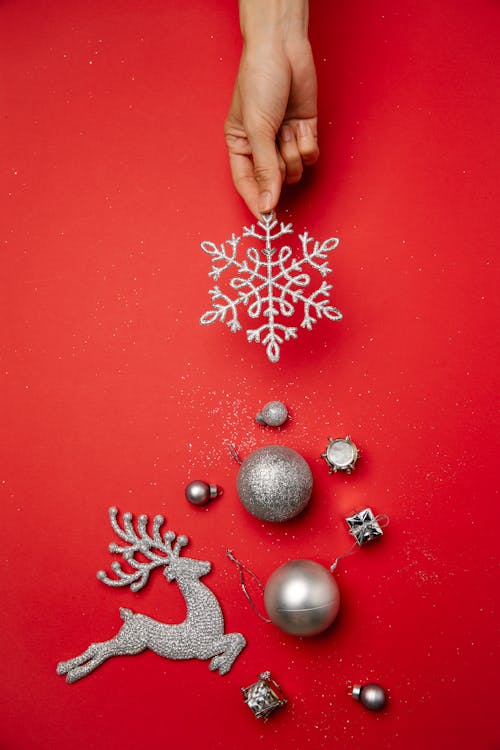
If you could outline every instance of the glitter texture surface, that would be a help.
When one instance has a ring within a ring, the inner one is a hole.
[[[286,422],[289,416],[286,405],[280,401],[270,401],[264,405],[260,412],[256,416],[256,421],[262,424],[273,427],[280,427]]]
[[[243,328],[238,316],[243,305],[251,319],[264,318],[265,322],[257,328],[246,330],[248,342],[263,343],[270,362],[278,362],[280,355],[280,347],[284,342],[297,337],[297,327],[283,324],[279,320],[293,315],[297,302],[303,305],[303,316],[300,327],[311,331],[314,322],[323,317],[333,320],[340,320],[343,314],[329,303],[329,296],[332,286],[324,281],[306,297],[303,290],[311,284],[310,271],[317,271],[323,279],[331,270],[328,265],[327,254],[336,248],[339,242],[338,238],[329,238],[321,244],[305,232],[299,236],[301,243],[302,257],[293,259],[293,252],[290,246],[284,245],[278,250],[274,243],[285,235],[293,233],[292,224],[278,223],[273,213],[263,215],[257,226],[244,227],[241,236],[263,242],[264,248],[248,247],[243,261],[236,258],[241,237],[234,235],[220,246],[208,241],[201,242],[201,249],[212,257],[212,268],[209,274],[215,281],[229,268],[236,273],[229,281],[230,293],[225,294],[217,284],[208,292],[212,298],[213,309],[203,314],[200,320],[202,325],[208,325],[217,321],[225,322],[233,333]]]
[[[286,521],[298,515],[308,504],[312,490],[313,481],[310,469],[304,458],[294,450],[283,446],[266,446],[255,451],[243,461],[237,480],[238,494],[243,505],[253,515],[262,520],[276,522]]]
[[[118,524],[116,507],[109,510],[112,527],[125,544],[110,544],[110,551],[121,554],[132,571],[128,573],[117,560],[111,566],[117,578],[110,578],[101,570],[97,577],[108,586],[129,586],[138,589],[144,586],[152,569],[161,566],[166,567],[164,573],[168,581],[176,581],[185,599],[187,612],[185,621],[176,625],[165,624],[126,608],[120,608],[120,616],[125,622],[113,639],[98,643],[93,643],[81,654],[57,665],[57,674],[66,675],[66,682],[72,683],[86,676],[111,656],[134,655],[148,649],[165,658],[177,660],[193,659],[210,660],[210,669],[224,675],[230,670],[235,660],[246,644],[245,638],[239,633],[225,634],[223,614],[217,598],[199,579],[210,571],[212,565],[208,562],[179,557],[181,549],[189,543],[186,536],[175,537],[174,532],[168,531],[161,535],[160,530],[164,520],[162,516],[155,516],[151,537],[147,531],[148,516],[139,516],[136,530],[130,512],[123,515],[123,528]],[[138,561],[133,557],[138,550],[149,562]]]

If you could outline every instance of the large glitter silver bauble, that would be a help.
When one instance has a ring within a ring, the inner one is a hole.
[[[340,595],[338,585],[329,571],[318,563],[308,560],[294,560],[279,567],[270,577],[265,587],[264,597],[267,613],[272,622],[283,631],[292,635],[305,636],[315,635],[324,631],[331,625],[337,615],[340,604]]]
[[[250,513],[261,520],[276,522],[286,521],[296,516],[306,507],[311,495],[313,481],[310,469],[304,458],[297,452],[287,447],[274,445],[257,449],[243,461],[237,479],[237,489],[241,502]]]

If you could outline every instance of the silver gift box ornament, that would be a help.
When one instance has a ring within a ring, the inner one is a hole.
[[[349,531],[354,537],[359,546],[383,535],[382,529],[379,523],[379,518],[375,516],[370,508],[366,508],[345,519],[349,527]]]

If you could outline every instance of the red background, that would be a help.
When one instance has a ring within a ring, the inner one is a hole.
[[[342,241],[333,256],[333,301],[345,314],[342,323],[323,322],[284,347],[279,365],[270,365],[262,348],[218,324],[201,329],[198,318],[209,306],[209,259],[199,249],[200,240],[222,241],[252,220],[230,184],[222,128],[241,48],[235,1],[71,3],[18,0],[0,5],[3,153],[1,171],[3,457],[2,466],[2,750],[61,748],[106,750],[147,745],[231,748],[393,748],[499,748],[495,600],[498,527],[495,436],[496,286],[492,271],[498,245],[499,5],[485,0],[367,0],[312,4],[310,28],[319,77],[321,159],[308,179],[284,195],[279,215],[321,239],[335,235]],[[191,536],[191,556],[212,561],[213,571],[205,580],[222,601],[228,631],[243,631],[249,644],[225,678],[209,672],[207,662],[169,662],[151,653],[114,659],[72,687],[55,674],[56,663],[116,634],[121,604],[171,623],[183,619],[183,599],[157,572],[143,593],[106,589],[94,574],[110,564],[107,507],[113,504],[136,513],[164,513],[171,528]],[[384,538],[343,561],[337,574],[343,601],[339,620],[327,634],[307,641],[285,636],[250,612],[224,550],[229,546],[263,578],[288,558],[309,557],[326,564],[351,545],[342,517],[367,505],[392,517]],[[308,510],[293,523],[267,526],[245,513],[234,490],[237,471],[224,446],[230,438],[245,456],[255,447],[277,442],[299,449],[312,468],[316,488]],[[291,701],[265,725],[253,719],[238,690],[270,668]],[[330,476],[320,456],[329,436],[351,434],[363,452],[352,477]],[[383,714],[370,714],[345,693],[347,682],[375,680],[389,688],[390,704]],[[295,419],[278,434],[254,424],[254,414],[271,397],[284,398]],[[221,483],[226,494],[204,510],[190,507],[183,497],[184,485],[197,476]]]

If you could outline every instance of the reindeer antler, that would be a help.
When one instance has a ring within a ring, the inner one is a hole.
[[[137,520],[137,531],[134,527],[132,513],[127,512],[123,514],[123,529],[117,519],[119,511],[117,507],[110,507],[109,512],[111,525],[117,536],[127,544],[121,545],[114,543],[109,544],[109,552],[121,554],[124,560],[136,572],[127,572],[121,567],[121,563],[116,560],[112,563],[111,568],[118,578],[109,578],[105,570],[99,570],[97,574],[98,579],[109,586],[116,587],[130,586],[131,591],[138,591],[147,583],[150,573],[154,569],[161,566],[168,566],[173,559],[178,558],[182,548],[188,544],[188,538],[183,535],[177,537],[173,531],[166,531],[162,537],[160,530],[165,520],[163,516],[157,514],[154,518],[151,536],[147,532],[148,520],[148,515],[140,515]],[[140,562],[134,558],[135,552],[139,552],[151,562]],[[175,543],[172,548],[172,543],[175,538]]]

